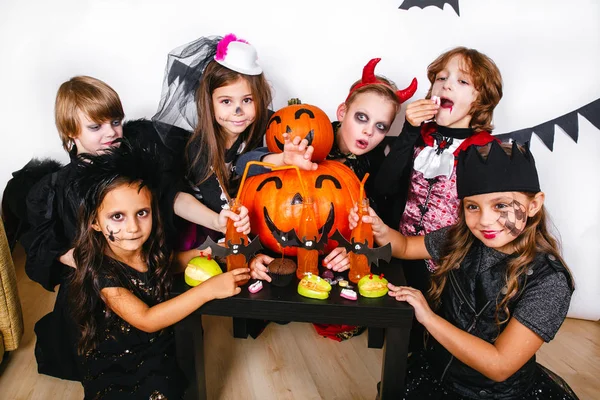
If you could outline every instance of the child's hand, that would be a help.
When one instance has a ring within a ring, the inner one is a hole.
[[[396,286],[388,282],[388,295],[395,298],[398,301],[407,301],[414,309],[415,315],[418,321],[426,327],[427,322],[436,314],[431,309],[427,301],[420,290],[418,290],[411,287],[403,286]]]
[[[73,254],[74,253],[74,249],[72,248],[58,258],[59,261],[64,264],[72,268],[76,269],[76,266]]]
[[[258,254],[250,261],[250,274],[253,279],[267,280],[266,281],[271,283],[271,278],[268,274],[268,270],[267,265],[271,263],[274,259],[267,255],[262,254]]]
[[[323,260],[323,265],[327,268],[337,272],[346,271],[350,266],[349,262],[349,258],[345,248],[341,247],[337,247],[328,254]]]
[[[227,225],[227,220],[228,218],[233,220],[237,231],[247,235],[251,232],[248,210],[245,206],[241,206],[239,214],[237,214],[232,211],[228,209],[224,209],[219,213],[218,218],[218,225],[220,232],[225,232]]]
[[[416,127],[421,125],[425,121],[433,119],[437,113],[439,109],[440,105],[435,101],[431,99],[422,99],[411,103],[407,106],[406,111],[406,118],[407,122]]]
[[[301,139],[298,135],[291,140],[289,134],[285,133],[282,135],[284,139],[283,160],[283,165],[294,165],[303,170],[316,170],[318,166],[317,164],[311,161],[314,150],[313,146],[309,145],[307,139]]]
[[[239,268],[228,272],[214,276],[205,281],[198,286],[206,290],[213,299],[221,299],[233,296],[239,294],[242,288],[238,287],[238,282],[246,281],[250,279],[249,268]]]
[[[363,223],[370,223],[371,225],[375,241],[379,244],[386,241],[384,239],[387,234],[390,228],[382,221],[371,207],[369,207],[369,215],[363,215],[362,219]],[[349,216],[349,226],[352,231],[357,225],[359,220],[358,213],[358,208],[356,204],[350,211]]]

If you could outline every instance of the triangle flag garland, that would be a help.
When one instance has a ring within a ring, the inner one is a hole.
[[[512,132],[495,135],[494,136],[503,141],[512,139],[520,143],[524,143],[530,140],[534,132],[552,152],[553,148],[555,131],[555,125],[559,126],[567,135],[577,142],[579,134],[578,114],[580,114],[585,118],[593,125],[600,130],[600,99],[598,99],[578,109],[551,120],[530,128],[522,129]]]

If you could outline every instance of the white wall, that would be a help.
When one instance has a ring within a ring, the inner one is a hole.
[[[121,95],[128,118],[151,117],[158,105],[166,56],[171,49],[203,35],[235,33],[254,44],[275,91],[274,109],[280,108],[289,97],[297,97],[321,107],[333,118],[336,105],[344,99],[350,84],[359,77],[363,66],[372,56],[384,58],[376,70],[405,87],[415,75],[421,83],[415,99],[427,91],[426,67],[438,54],[451,47],[461,45],[477,48],[492,57],[503,72],[505,95],[495,113],[496,132],[500,133],[536,125],[561,115],[600,97],[600,4],[594,0],[460,0],[460,18],[450,7],[398,10],[402,0],[270,1],[227,0],[208,5],[198,0],[147,1],[89,0],[31,1],[3,0],[0,4],[0,113],[1,119],[0,188],[4,187],[12,172],[23,166],[32,156],[50,156],[66,161],[53,122],[53,101],[59,84],[75,75],[86,74],[105,80]],[[570,316],[600,319],[600,208],[598,179],[600,146],[599,130],[580,117],[580,137],[578,145],[557,128],[555,151],[551,153],[535,138],[532,147],[538,161],[542,185],[548,196],[548,207],[562,236],[566,259],[574,272],[578,287],[572,303]]]

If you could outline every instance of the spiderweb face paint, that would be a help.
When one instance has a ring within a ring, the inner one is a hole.
[[[516,237],[520,235],[523,231],[526,225],[527,215],[525,206],[516,200],[513,200],[506,211],[501,211],[498,221],[508,232],[510,234]]]

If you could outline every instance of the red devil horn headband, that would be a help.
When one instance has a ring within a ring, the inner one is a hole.
[[[373,84],[381,84],[387,86],[391,88],[389,85],[377,79],[374,71],[376,66],[381,60],[381,58],[374,58],[369,61],[364,67],[361,82],[357,84],[354,88],[352,88],[346,100],[347,101],[351,94],[360,88]],[[411,84],[406,88],[395,92],[400,104],[404,103],[407,100],[413,96],[417,89],[418,84],[416,78],[413,78]]]

